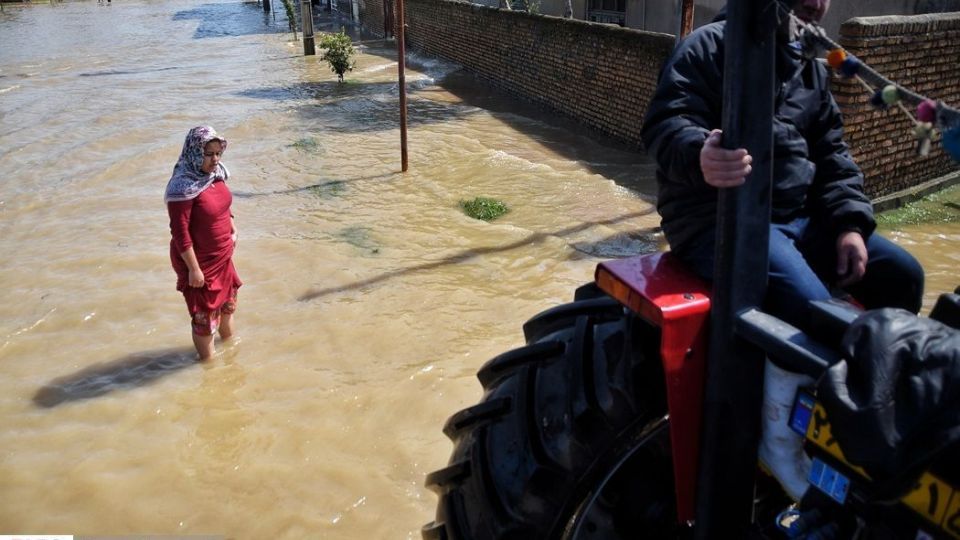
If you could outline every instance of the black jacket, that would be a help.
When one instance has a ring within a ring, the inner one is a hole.
[[[827,220],[827,225],[838,234],[846,230],[859,230],[866,238],[875,228],[871,202],[863,192],[863,176],[858,166],[854,163],[842,138],[843,129],[840,112],[829,90],[829,77],[825,67],[814,60],[808,60],[789,43],[778,44],[776,72],[777,89],[774,124],[772,218],[774,222],[786,222],[803,214]],[[709,130],[721,128],[725,21],[717,21],[696,30],[681,43],[663,68],[657,90],[648,108],[642,132],[643,143],[658,163],[658,209],[666,238],[675,251],[682,251],[686,243],[715,227],[717,190],[705,183],[699,164],[699,154]]]

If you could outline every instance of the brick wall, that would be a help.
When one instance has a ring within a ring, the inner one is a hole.
[[[361,21],[364,28],[368,31],[380,37],[390,37],[395,31],[391,28],[389,32],[385,34],[384,0],[360,0],[360,5]],[[387,5],[392,10],[395,4],[394,0],[388,0]]]
[[[841,28],[840,44],[887,78],[906,88],[955,107],[960,103],[960,13],[950,14],[856,18],[845,22]],[[835,79],[833,87],[834,95],[843,110],[847,139],[854,157],[865,171],[867,192],[873,197],[890,194],[957,170],[957,164],[934,142],[931,153],[924,158],[917,155],[912,121],[896,107],[879,112],[868,104],[870,96],[860,83]],[[915,107],[907,107],[914,116]]]
[[[496,85],[565,114],[584,124],[639,147],[639,134],[645,108],[654,90],[660,66],[674,45],[672,36],[650,33],[575,20],[529,14],[521,11],[505,11],[464,2],[447,0],[406,0],[407,42],[411,48],[454,61]],[[371,7],[374,1],[365,0]]]
[[[563,113],[580,122],[640,148],[640,125],[661,65],[674,46],[672,36],[560,18],[496,9],[455,0],[406,0],[407,40],[411,48],[457,62],[495,85]],[[854,18],[844,24],[839,43],[887,77],[912,90],[957,107],[960,101],[960,13],[932,15]],[[899,110],[876,111],[867,103],[870,97],[859,84],[835,79],[834,92],[844,114],[846,130],[853,155],[864,169],[867,193],[874,198],[896,192],[957,170],[957,166],[936,144],[928,157],[917,157],[911,123]],[[361,14],[365,27],[375,33],[383,32],[383,0],[362,0]]]

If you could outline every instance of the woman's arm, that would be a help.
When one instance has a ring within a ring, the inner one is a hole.
[[[181,257],[187,265],[189,273],[188,280],[188,285],[195,288],[202,287],[205,283],[205,277],[200,267],[193,248],[191,245],[188,249],[180,253]]]
[[[189,231],[189,227],[194,200],[172,202],[168,203],[168,212],[170,219],[170,227],[173,245],[188,268],[188,286],[193,287],[202,287],[205,282],[205,277],[201,269],[193,247],[193,243]]]

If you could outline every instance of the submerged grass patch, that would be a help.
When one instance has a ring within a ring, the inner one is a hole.
[[[879,226],[890,229],[908,225],[913,225],[960,222],[960,186],[955,186],[927,196],[899,208],[881,213],[876,216],[876,220]]]
[[[330,181],[314,185],[306,188],[308,192],[321,198],[328,198],[337,197],[343,194],[346,189],[346,184],[342,181]]]
[[[470,217],[486,221],[491,221],[509,212],[509,208],[501,201],[495,199],[484,197],[477,197],[470,201],[461,200],[459,204],[466,214]]]
[[[303,137],[293,142],[290,146],[302,152],[308,152],[315,153],[322,150],[322,146],[318,140],[314,137]]]
[[[369,228],[362,226],[351,226],[340,230],[335,235],[336,238],[364,251],[374,254],[379,253],[380,247],[371,237],[371,232]]]

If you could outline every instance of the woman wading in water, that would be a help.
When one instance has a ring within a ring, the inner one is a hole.
[[[167,205],[172,237],[170,247],[171,262],[177,275],[177,289],[183,293],[191,317],[192,339],[201,360],[209,359],[214,351],[214,334],[218,333],[223,341],[233,336],[233,315],[236,309],[238,288],[242,285],[232,261],[237,235],[231,208],[232,196],[226,182],[230,173],[220,161],[227,146],[226,139],[217,135],[213,127],[201,126],[189,130],[181,154],[166,188],[164,199]]]

